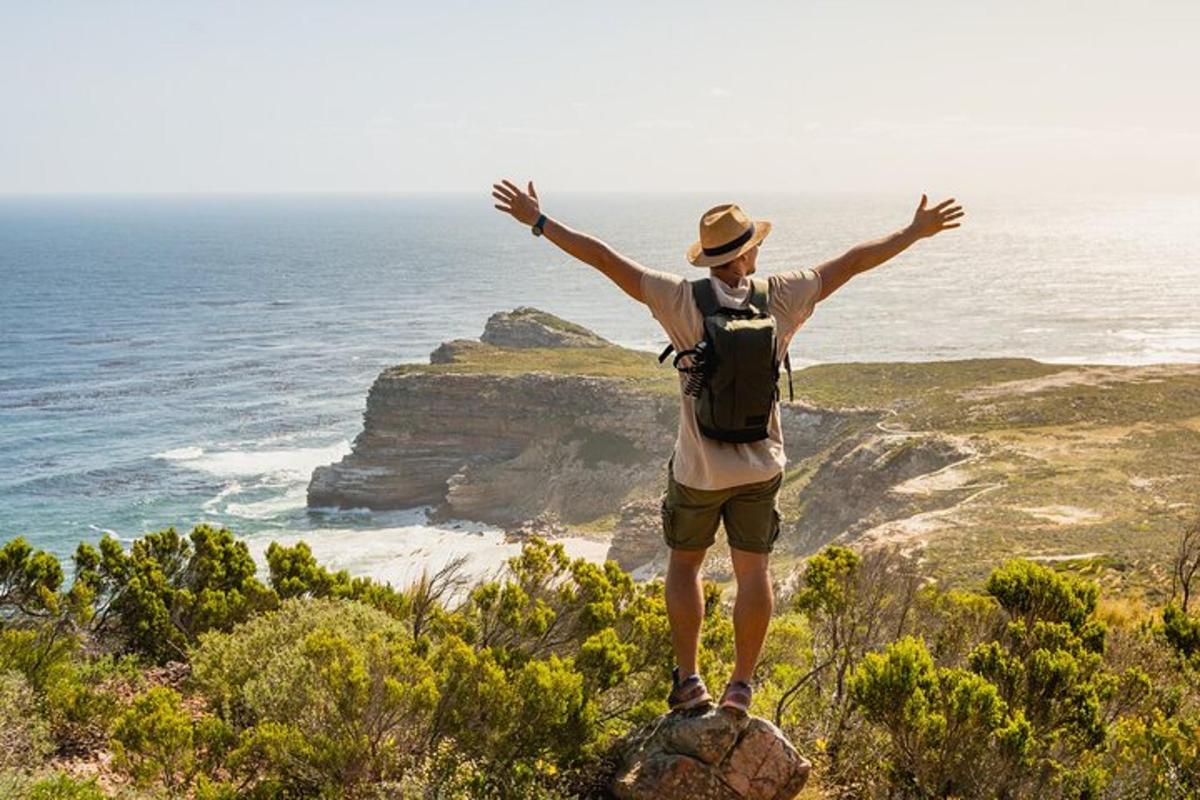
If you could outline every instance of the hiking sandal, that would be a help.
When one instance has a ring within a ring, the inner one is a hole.
[[[668,697],[668,704],[671,712],[686,710],[712,704],[713,700],[702,679],[699,675],[692,675],[680,683],[679,676],[679,668],[675,666],[672,670],[672,690]]]
[[[752,688],[748,683],[741,681],[730,681],[726,686],[719,703],[720,708],[729,709],[744,715],[748,715],[752,697]]]

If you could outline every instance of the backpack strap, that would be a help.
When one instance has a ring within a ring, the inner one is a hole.
[[[711,284],[709,276],[690,281],[693,297],[703,317],[707,317],[719,312],[720,304],[717,298],[716,293]]]
[[[794,395],[792,377],[792,369],[790,361],[790,352],[785,352],[784,364],[788,375],[789,397],[789,402],[794,402]]]
[[[748,300],[748,304],[764,315],[769,313],[769,285],[767,280],[760,278],[750,278],[751,289]]]

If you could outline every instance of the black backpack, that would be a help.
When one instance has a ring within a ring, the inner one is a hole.
[[[694,397],[695,415],[700,432],[707,437],[729,443],[746,443],[766,439],[773,404],[779,400],[778,380],[780,363],[776,359],[777,341],[775,319],[769,312],[769,291],[767,279],[750,278],[751,288],[746,308],[721,307],[709,277],[691,280],[692,294],[703,318],[704,337],[694,348],[677,353],[673,362],[675,368],[687,374],[684,391]],[[790,357],[785,355],[784,363],[789,379],[789,399],[793,399],[791,377]],[[661,364],[675,347],[668,345],[658,357]]]

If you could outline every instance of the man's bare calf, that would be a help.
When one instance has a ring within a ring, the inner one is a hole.
[[[731,680],[749,683],[762,648],[773,611],[773,592],[768,566],[768,555],[730,548],[737,585],[733,616],[735,647],[735,663]],[[686,676],[698,672],[699,641],[704,610],[701,570],[706,550],[670,549],[665,585],[665,595],[674,651],[681,675]]]

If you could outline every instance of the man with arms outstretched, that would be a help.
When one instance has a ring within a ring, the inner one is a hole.
[[[662,502],[664,539],[669,549],[665,594],[676,664],[668,703],[672,710],[692,708],[713,702],[698,671],[699,636],[703,616],[702,563],[720,522],[724,522],[737,584],[734,608],[735,666],[720,700],[721,707],[748,713],[751,697],[751,681],[774,608],[768,558],[779,532],[778,494],[782,481],[785,459],[778,403],[773,404],[765,439],[744,443],[721,442],[699,432],[692,397],[682,390],[685,382],[681,373],[681,409],[677,440],[668,465],[667,489]],[[680,276],[644,267],[595,238],[571,228],[543,213],[532,180],[525,191],[507,179],[492,186],[497,207],[574,257],[599,270],[635,300],[646,304],[678,352],[690,349],[704,337],[703,319],[688,281]],[[774,274],[768,277],[769,312],[776,322],[778,363],[782,361],[792,336],[812,312],[814,307],[856,275],[886,262],[919,240],[959,225],[964,212],[951,198],[929,208],[924,194],[908,226],[884,238],[857,245],[839,257],[812,268]],[[700,219],[700,238],[686,251],[689,263],[708,270],[713,292],[721,306],[740,309],[749,302],[759,246],[771,229],[770,221],[749,219],[737,205],[727,203],[710,208]]]

